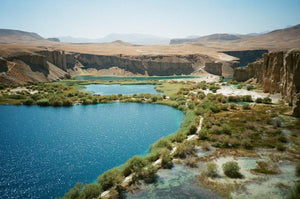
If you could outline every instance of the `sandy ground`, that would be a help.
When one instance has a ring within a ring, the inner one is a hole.
[[[221,77],[216,75],[210,74],[201,74],[199,78],[194,78],[188,79],[190,78],[182,79],[173,79],[171,80],[181,81],[188,82],[186,81],[194,82],[198,83],[202,81],[205,81],[209,83],[219,82],[220,78]]]
[[[36,90],[29,90],[26,88],[22,87],[18,87],[14,89],[13,89],[10,90],[11,95],[12,94],[14,94],[18,92],[26,91],[30,93],[30,94],[34,94],[39,92]]]
[[[254,99],[254,100],[258,98],[270,97],[272,99],[272,103],[278,103],[281,99],[281,97],[279,93],[277,94],[273,94],[265,93],[258,91],[253,91],[255,90],[249,91],[245,89],[239,89],[229,86],[221,86],[221,89],[218,89],[216,93],[217,94],[221,94],[225,96],[237,96],[251,95],[252,99]],[[206,95],[209,93],[213,93],[208,89],[203,91]]]

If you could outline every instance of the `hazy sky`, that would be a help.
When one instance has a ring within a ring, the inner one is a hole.
[[[289,25],[295,25],[300,23],[300,0],[188,0],[47,0],[0,0],[0,28],[13,29],[35,32],[44,37],[65,36],[96,38],[104,36],[110,33],[139,33],[170,37],[183,37],[191,35],[205,35],[215,33],[250,33],[283,28]]]

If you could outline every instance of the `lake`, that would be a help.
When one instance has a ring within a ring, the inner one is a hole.
[[[148,85],[150,84],[142,85],[127,85],[113,84],[109,85],[101,84],[88,84],[90,85],[85,85],[85,91],[88,91],[95,94],[106,95],[120,94],[124,95],[128,95],[144,93],[158,94],[159,92],[156,91],[154,87],[156,86],[154,85]]]
[[[110,104],[86,105],[77,105],[70,107],[62,107],[58,108],[50,107],[26,106],[0,105],[0,112],[0,198],[53,198],[61,196],[74,186],[76,182],[90,183],[96,180],[97,176],[109,169],[122,164],[131,157],[138,154],[142,155],[147,153],[150,145],[162,137],[175,133],[184,117],[182,112],[169,106],[139,103],[112,103]]]
[[[178,79],[182,79],[197,78],[201,78],[201,76],[132,76],[128,77],[116,76],[76,76],[73,78],[80,80],[95,80],[110,81],[127,80],[125,79],[132,80],[142,81],[153,80],[163,80]]]

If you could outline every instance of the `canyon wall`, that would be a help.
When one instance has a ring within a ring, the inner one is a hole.
[[[27,82],[45,82],[58,81],[59,79],[70,78],[70,75],[66,71],[66,57],[63,51],[41,51],[32,53],[32,52],[17,54],[18,55],[3,58],[2,56],[0,59],[0,84],[8,85],[17,84],[23,84]]]
[[[0,84],[22,84],[28,82],[45,82],[56,81],[60,79],[68,78],[72,75],[104,75],[110,75],[134,75],[156,76],[189,75],[193,73],[203,73],[203,69],[210,73],[220,76],[224,74],[232,75],[232,70],[238,63],[234,61],[221,61],[206,55],[199,54],[181,55],[124,55],[120,54],[116,55],[100,55],[77,53],[73,53],[56,50],[53,51],[45,50],[29,52],[21,52],[5,57],[0,57]]]
[[[262,50],[252,50],[234,51],[225,51],[221,52],[235,57],[236,57],[240,59],[240,66],[247,66],[249,62],[250,63],[251,63],[257,60],[262,58],[262,56],[264,53],[268,53],[268,50],[264,49],[260,49]]]
[[[264,89],[264,92],[275,93],[281,93],[282,98],[288,102],[291,102],[293,105],[293,115],[300,117],[300,53],[299,49],[296,49],[288,51],[280,51],[264,54],[262,59],[255,62],[251,63],[246,67],[234,69],[233,79],[239,81],[245,81],[251,78],[256,79],[257,83],[262,85]]]
[[[74,63],[80,66],[81,69],[87,69],[94,68],[98,70],[104,69],[108,69],[112,67],[117,67],[131,73],[143,75],[156,76],[182,75],[186,75],[190,74],[195,71],[195,67],[199,64],[199,65],[204,64],[205,61],[210,61],[209,57],[205,58],[199,55],[189,55],[185,56],[177,55],[149,55],[135,56],[117,55],[111,56],[103,55],[81,54],[76,54],[72,55],[67,55],[67,66],[70,70],[74,67]]]

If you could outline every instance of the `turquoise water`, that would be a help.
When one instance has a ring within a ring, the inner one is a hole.
[[[221,199],[222,197],[210,190],[205,188],[199,184],[199,179],[198,181],[196,176],[200,174],[199,170],[194,171],[189,169],[182,165],[174,164],[174,167],[170,170],[160,170],[157,174],[158,178],[156,183],[152,184],[144,185],[139,192],[135,193],[126,193],[126,198],[131,199],[137,198],[138,199],[142,199],[140,198],[146,199],[150,198],[157,199],[190,199],[188,198],[195,199],[210,199],[214,198],[217,199]]]
[[[112,76],[76,76],[75,79],[82,80],[96,80],[109,81],[126,80],[126,79],[133,80],[133,79],[138,81],[155,80],[161,80],[178,79],[196,78],[200,78],[202,76],[154,76],[140,77],[136,76],[130,77]]]
[[[95,94],[106,95],[120,94],[127,95],[137,94],[144,93],[158,94],[159,92],[156,91],[154,87],[156,86],[154,85],[126,85],[114,84],[110,85],[100,84],[88,84],[90,85],[86,85],[84,90],[91,92]]]
[[[94,181],[98,175],[111,168],[120,165],[134,155],[139,154],[145,154],[148,150],[150,145],[162,137],[174,133],[179,127],[184,116],[182,112],[168,106],[138,103],[113,103],[111,104],[87,105],[77,105],[70,107],[62,107],[58,108],[33,106],[0,106],[0,198],[53,198],[64,195],[77,182],[90,183]]]

